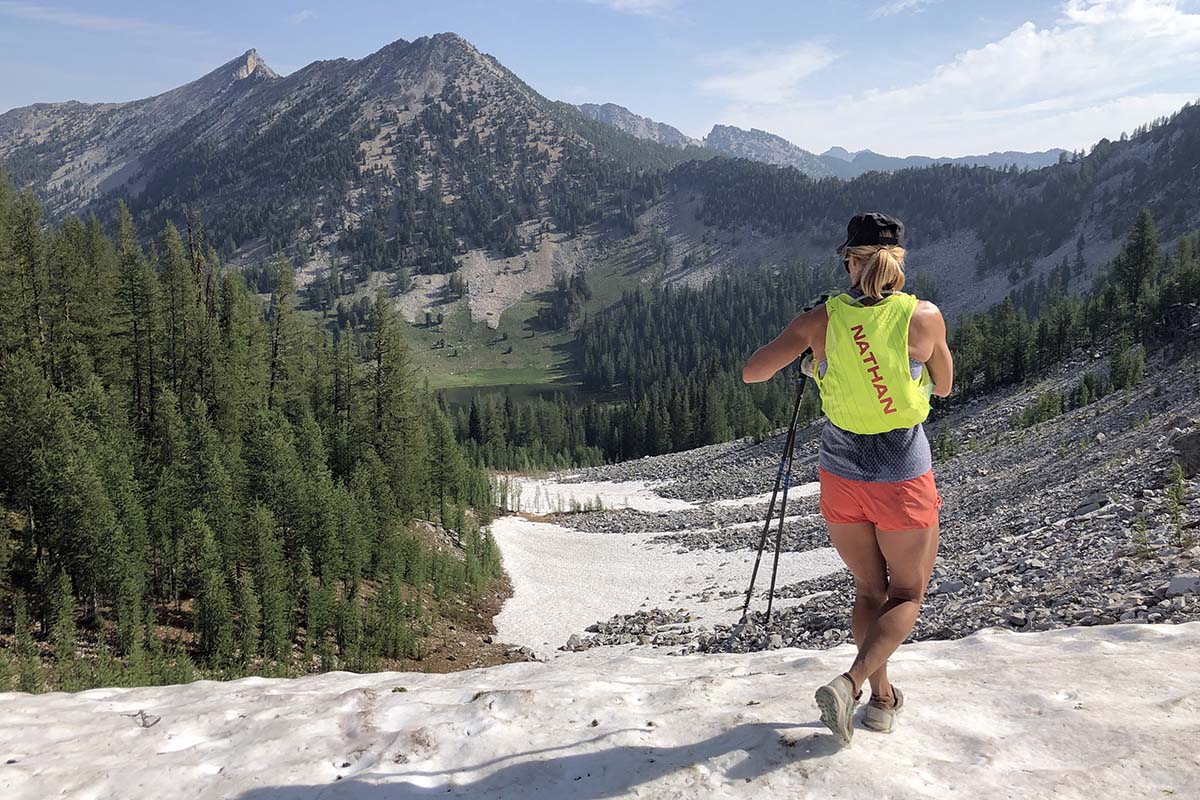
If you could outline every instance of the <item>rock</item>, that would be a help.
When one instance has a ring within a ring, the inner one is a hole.
[[[769,649],[773,650],[782,648],[784,644],[783,638],[780,634],[776,633],[771,635],[769,642]]]
[[[1200,594],[1200,574],[1182,574],[1172,578],[1167,586],[1166,593],[1166,598],[1174,598],[1186,594]]]
[[[1007,620],[1008,624],[1014,627],[1024,627],[1028,621],[1026,614],[1019,612],[1012,612],[1007,615]]]
[[[1097,492],[1089,496],[1078,505],[1073,512],[1072,516],[1078,518],[1096,511],[1105,506],[1110,502],[1110,498],[1104,493]]]
[[[944,580],[937,587],[937,594],[955,594],[963,590],[965,586],[964,581],[952,580]]]
[[[1200,471],[1200,429],[1194,431],[1175,436],[1171,442],[1176,451],[1178,460],[1184,472],[1185,477],[1195,477]]]

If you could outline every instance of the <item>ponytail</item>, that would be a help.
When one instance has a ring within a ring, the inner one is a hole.
[[[857,288],[867,297],[879,300],[887,291],[901,291],[905,283],[903,266],[906,253],[903,247],[896,245],[869,245],[848,248],[847,252],[861,259],[868,259],[860,275]]]

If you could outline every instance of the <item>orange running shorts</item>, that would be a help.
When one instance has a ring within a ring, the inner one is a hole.
[[[891,531],[924,530],[937,526],[942,499],[937,491],[932,470],[912,479],[894,482],[867,482],[845,479],[819,468],[820,498],[820,511],[827,522],[837,524],[871,522],[878,530]]]

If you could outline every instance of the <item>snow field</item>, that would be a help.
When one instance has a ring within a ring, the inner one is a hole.
[[[619,613],[630,613],[645,608],[689,608],[703,625],[737,621],[754,562],[754,551],[705,550],[679,553],[674,546],[647,543],[659,533],[587,533],[544,522],[534,522],[515,515],[498,518],[491,527],[515,591],[495,620],[499,641],[531,647],[541,658],[553,657],[572,633],[583,634],[585,627]],[[780,580],[789,582],[822,575],[843,567],[832,547],[798,553],[785,551],[780,558]],[[771,554],[764,554],[757,589],[765,591],[769,582]],[[709,589],[714,598],[706,603],[693,596]],[[716,599],[720,591],[737,591],[739,596]],[[798,603],[798,599],[778,600],[780,605]]]
[[[688,501],[661,497],[652,491],[656,483],[641,481],[559,483],[555,481],[511,476],[509,483],[509,510],[528,513],[541,514],[578,510],[593,506],[598,500],[605,510],[628,508],[641,511],[656,512],[695,508],[696,504]],[[569,479],[571,475],[563,475],[563,479]]]
[[[713,501],[711,505],[719,507],[738,507],[765,503],[769,503],[773,492],[765,492],[761,494],[741,498],[717,500]],[[819,482],[815,481],[796,485],[790,487],[788,493],[789,500],[800,497],[818,495],[820,490]]]
[[[851,747],[841,750],[819,723],[810,693],[846,667],[852,649],[676,657],[644,649],[602,649],[570,654],[551,663],[525,663],[444,675],[333,673],[294,680],[245,679],[233,682],[34,696],[0,694],[0,795],[8,800],[151,798],[158,800],[399,800],[418,797],[527,798],[889,798],[947,800],[965,797],[1071,800],[1200,796],[1200,699],[1193,690],[1200,678],[1200,622],[1174,626],[1120,625],[1020,634],[989,630],[958,641],[925,642],[900,649],[891,671],[909,698],[895,733],[883,736],[858,727]],[[161,718],[149,728],[137,722],[137,711]]]

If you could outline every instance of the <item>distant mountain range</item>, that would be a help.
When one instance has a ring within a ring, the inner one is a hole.
[[[894,171],[899,169],[946,164],[989,167],[999,169],[1014,166],[1020,169],[1035,169],[1055,164],[1066,151],[1058,148],[1033,153],[1010,151],[959,157],[885,156],[866,149],[852,153],[841,147],[833,147],[818,155],[799,147],[780,136],[758,129],[746,130],[735,126],[715,125],[704,139],[688,137],[674,127],[634,113],[620,105],[607,103],[603,105],[585,104],[578,107],[585,115],[636,137],[675,147],[706,147],[722,154],[779,166],[791,166],[812,177],[835,177],[850,179],[870,171]]]
[[[1034,152],[1008,151],[958,157],[939,157],[917,156],[898,157],[882,155],[869,150],[863,150],[851,153],[840,147],[834,147],[821,154],[822,161],[833,168],[838,177],[851,178],[870,171],[894,171],[899,169],[927,167],[938,164],[955,164],[967,166],[982,166],[998,169],[1014,166],[1019,169],[1037,169],[1055,164],[1064,156],[1069,156],[1070,152],[1060,148]]]

